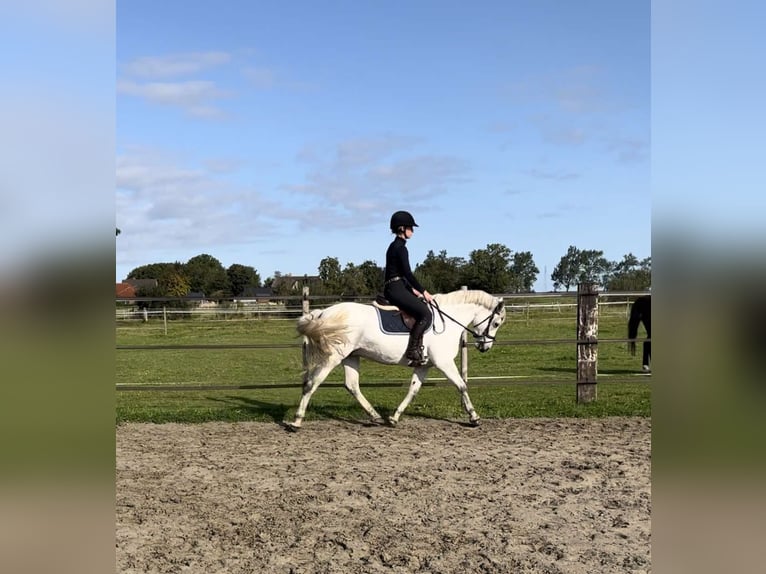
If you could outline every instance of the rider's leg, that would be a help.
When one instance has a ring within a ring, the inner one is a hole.
[[[424,362],[423,349],[423,335],[431,323],[432,318],[430,310],[427,304],[412,293],[403,282],[399,281],[387,286],[385,293],[387,298],[394,303],[401,309],[415,318],[416,322],[410,332],[409,342],[405,356],[410,360],[410,365],[415,366]]]
[[[425,355],[423,345],[423,338],[425,332],[431,324],[432,316],[428,305],[423,301],[413,296],[411,304],[403,308],[417,320],[410,331],[408,346],[405,355],[409,360],[409,366],[417,366],[425,363]]]
[[[410,366],[416,366],[424,362],[423,336],[430,322],[428,317],[424,317],[417,321],[410,332],[408,345],[405,356],[410,360]]]

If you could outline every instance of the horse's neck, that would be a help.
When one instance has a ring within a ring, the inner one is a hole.
[[[479,305],[472,303],[459,303],[450,308],[447,312],[462,323],[466,325],[473,320],[477,313]]]

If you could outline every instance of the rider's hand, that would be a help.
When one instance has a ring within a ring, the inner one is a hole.
[[[427,290],[422,293],[423,297],[427,302],[431,302],[433,299],[433,297]]]

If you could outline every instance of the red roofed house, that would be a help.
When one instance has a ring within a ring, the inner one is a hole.
[[[127,298],[134,298],[136,295],[136,291],[134,286],[128,283],[123,282],[116,284],[116,298],[120,299]]]

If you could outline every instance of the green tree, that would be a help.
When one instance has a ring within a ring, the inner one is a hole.
[[[511,283],[511,252],[509,248],[501,244],[488,244],[485,249],[475,250],[470,253],[470,257],[461,274],[463,283],[470,289],[481,289],[490,293],[502,293],[507,291]]]
[[[346,296],[356,296],[365,294],[365,280],[360,268],[350,261],[344,268],[342,274],[342,285],[340,294]]]
[[[184,274],[181,271],[173,269],[174,270],[169,270],[158,279],[158,287],[163,297],[184,297],[190,292],[190,285],[188,280]]]
[[[222,296],[224,291],[228,290],[228,277],[225,269],[219,260],[208,254],[200,254],[190,259],[185,266],[185,271],[188,278],[192,291],[204,293],[208,297],[213,297]]]
[[[158,281],[165,273],[173,271],[184,273],[184,264],[179,262],[175,262],[173,263],[153,263],[137,267],[130,271],[127,276],[128,279],[154,279]]]
[[[509,291],[514,293],[529,292],[533,291],[532,287],[537,279],[539,273],[539,269],[535,263],[531,252],[527,251],[514,253],[511,266],[511,281]]]
[[[166,269],[171,268],[175,265],[183,267],[183,263],[175,262],[177,263],[150,263],[147,265],[141,265],[132,269],[128,275],[127,279],[157,279],[164,273]]]
[[[414,273],[428,291],[434,293],[447,293],[461,288],[461,275],[462,269],[465,265],[465,259],[458,257],[448,257],[446,250],[440,251],[438,256],[434,254],[433,250],[429,250],[423,262],[415,267]]]
[[[186,297],[190,290],[189,282],[184,271],[184,264],[177,262],[173,263],[158,263],[146,265],[135,269],[128,275],[128,279],[153,279],[157,281],[157,285],[153,287],[145,287],[138,289],[136,295],[140,297],[163,298],[172,297],[179,298]],[[184,301],[143,301],[138,304],[139,308],[160,309],[164,307],[185,308],[189,305]]]
[[[612,291],[643,291],[651,288],[651,256],[640,261],[631,253],[624,255],[622,261],[613,264],[613,270],[605,284],[606,289]]]
[[[613,264],[603,256],[603,251],[599,250],[581,250],[579,274],[578,275],[578,283],[596,283],[603,286],[606,282],[613,269]]]
[[[378,266],[374,261],[366,260],[358,267],[358,273],[361,279],[362,291],[360,294],[367,295],[374,295],[382,291],[384,276],[384,269]]]
[[[242,295],[246,287],[261,287],[261,280],[259,274],[252,266],[247,266],[234,263],[226,271],[229,288],[233,296],[238,296]]]
[[[343,287],[343,273],[338,259],[330,256],[321,259],[318,269],[318,274],[322,285],[322,289],[325,294],[340,294]]]
[[[600,285],[604,285],[612,271],[613,264],[603,257],[603,251],[597,250],[582,250],[570,245],[567,252],[560,260],[552,272],[551,278],[555,292],[562,286],[568,291],[573,286],[579,283],[596,283]]]
[[[342,272],[341,283],[341,289],[334,293],[346,296],[372,296],[382,291],[384,270],[377,265],[374,261],[366,260],[361,265],[357,265],[351,262],[347,263]]]
[[[580,259],[581,259],[580,250],[574,246],[569,246],[565,255],[561,257],[559,263],[555,266],[551,276],[554,291],[558,291],[562,285],[568,292],[572,285],[576,284],[579,271]]]

